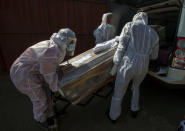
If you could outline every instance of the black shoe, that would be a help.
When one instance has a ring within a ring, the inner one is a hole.
[[[58,127],[56,118],[53,116],[54,117],[50,117],[44,122],[43,123],[39,122],[39,124],[43,127],[47,129],[56,129]]]
[[[184,127],[180,126],[177,131],[182,131],[184,129],[182,128]]]
[[[49,117],[47,120],[48,126],[48,128],[53,129],[54,129],[58,127],[57,120],[55,116],[51,116],[53,117]]]
[[[119,119],[113,120],[111,119],[109,115],[109,111],[110,112],[108,108],[106,111],[106,115],[108,119],[112,124],[116,124],[118,120]]]
[[[40,126],[44,128],[44,129],[48,129],[49,128],[48,125],[47,121],[45,122],[40,123],[42,122],[38,122]]]
[[[134,119],[137,118],[138,112],[140,111],[131,111],[131,115],[133,119],[134,117]]]

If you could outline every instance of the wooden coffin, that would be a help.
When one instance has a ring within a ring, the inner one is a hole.
[[[109,50],[108,51],[97,54],[97,55],[93,53],[93,49],[91,49],[69,60],[70,65],[66,62],[65,62],[60,65],[60,69],[61,67],[63,71],[63,75],[62,78],[59,83],[60,87],[59,91],[62,96],[73,104],[76,104],[88,96],[91,95],[97,91],[109,82],[113,80],[114,78],[109,73],[113,65],[112,59],[115,51],[115,48],[113,48]]]

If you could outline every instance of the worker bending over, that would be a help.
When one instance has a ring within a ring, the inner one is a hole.
[[[34,119],[38,122],[43,126],[47,128],[56,128],[57,125],[54,116],[55,114],[53,110],[51,95],[51,91],[55,92],[59,90],[58,83],[58,76],[56,72],[58,66],[64,59],[65,55],[73,56],[76,44],[76,40],[75,33],[71,30],[67,28],[65,29],[61,29],[58,33],[54,33],[50,39],[45,41],[40,42],[26,49],[20,56],[13,64],[10,70],[11,79],[18,90],[29,97],[33,105],[33,109]],[[46,85],[42,83],[46,83],[49,85],[49,89]]]

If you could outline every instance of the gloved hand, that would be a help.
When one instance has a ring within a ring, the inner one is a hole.
[[[118,65],[114,64],[114,65],[111,71],[110,70],[110,75],[113,76],[117,73],[117,71]]]

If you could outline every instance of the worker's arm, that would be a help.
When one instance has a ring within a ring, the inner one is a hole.
[[[120,63],[123,56],[127,49],[127,47],[129,43],[130,38],[130,34],[131,22],[130,22],[126,24],[123,29],[119,38],[119,44],[113,58],[113,61],[115,65],[119,65],[119,63]]]
[[[110,49],[111,49],[111,48],[116,46],[118,42],[117,40],[119,37],[118,36],[113,39],[102,43],[96,45],[93,49],[93,51],[95,54],[101,52],[102,51],[106,51]]]
[[[56,72],[58,63],[58,60],[56,58],[52,58],[47,57],[39,59],[40,69],[40,73],[43,75],[45,82],[49,84],[49,88],[54,92],[58,91],[58,76]]]
[[[130,22],[126,24],[123,29],[119,38],[119,43],[116,51],[114,55],[113,60],[114,65],[110,73],[113,77],[115,74],[116,74],[119,63],[120,65],[121,59],[122,59],[124,54],[126,51],[130,40],[131,34],[131,28],[130,30],[131,26],[131,22]]]

